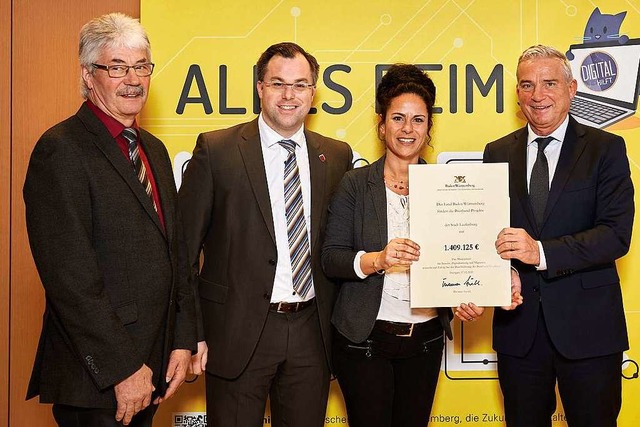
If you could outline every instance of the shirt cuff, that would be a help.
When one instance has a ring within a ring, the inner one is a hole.
[[[362,272],[360,265],[361,257],[367,252],[363,251],[359,251],[356,255],[354,259],[354,263],[353,266],[355,274],[361,279],[364,279],[368,276]]]
[[[547,270],[547,266],[546,259],[543,247],[541,242],[539,241],[535,241],[538,245],[540,260],[539,264],[540,265],[536,266],[536,270],[541,271],[545,271]]]

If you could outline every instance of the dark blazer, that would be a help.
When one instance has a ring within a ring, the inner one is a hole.
[[[276,269],[277,255],[271,205],[257,122],[257,119],[227,129],[199,134],[193,156],[186,170],[180,191],[180,206],[183,217],[190,264],[199,296],[203,329],[200,339],[205,339],[210,349],[207,372],[227,378],[237,378],[246,367],[257,344],[267,318]],[[311,185],[311,246],[312,272],[322,333],[328,360],[330,353],[330,314],[334,304],[335,285],[324,276],[320,263],[320,252],[323,245],[328,203],[344,173],[351,168],[352,149],[345,143],[305,130],[310,165]],[[204,256],[203,266],[199,269],[199,256],[202,249]]]
[[[46,294],[46,304],[41,335],[27,398],[40,394],[41,402],[97,408],[115,408],[114,385],[132,374],[146,364],[153,370],[153,382],[160,391],[163,385],[169,350],[177,348],[196,350],[196,334],[193,295],[187,280],[188,268],[183,250],[179,250],[176,201],[177,197],[169,157],[163,143],[142,129],[141,142],[156,180],[166,224],[166,233],[131,165],[103,124],[85,104],[75,115],[48,130],[37,143],[31,156],[24,187],[27,226],[32,253]]]
[[[628,252],[634,215],[633,189],[624,141],[621,137],[579,124],[571,117],[551,187],[542,225],[538,230],[529,204],[526,175],[526,155],[527,131],[526,127],[487,145],[484,154],[484,162],[509,162],[511,226],[525,229],[533,239],[541,241],[546,257],[547,271],[537,272],[534,267],[517,262],[512,263],[520,273],[524,303],[514,311],[495,310],[493,332],[494,350],[514,356],[524,356],[533,344],[539,311],[543,310],[547,328],[554,345],[561,354],[570,359],[588,358],[620,352],[629,348],[619,279],[614,261]]]
[[[332,322],[340,333],[353,342],[362,342],[369,336],[373,328],[381,304],[384,276],[373,274],[361,280],[355,273],[353,265],[357,252],[362,250],[369,252],[382,250],[388,242],[386,193],[383,175],[385,156],[370,165],[355,169],[346,174],[330,205],[325,243],[322,255],[322,263],[327,276],[341,279],[340,289],[334,310]],[[450,323],[453,314],[449,308],[438,308],[438,314],[443,328],[448,338],[452,338]],[[426,163],[421,158],[420,163]]]

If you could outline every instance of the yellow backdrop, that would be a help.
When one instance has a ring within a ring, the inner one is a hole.
[[[367,0],[279,1],[141,0],[141,17],[151,37],[155,66],[151,94],[140,124],[165,142],[172,157],[178,184],[183,163],[189,158],[199,132],[227,127],[255,117],[257,106],[252,68],[261,52],[270,44],[286,40],[296,41],[317,58],[322,68],[315,105],[317,112],[309,117],[307,127],[327,135],[347,141],[361,158],[371,161],[381,156],[382,148],[375,135],[374,88],[385,65],[397,62],[422,64],[436,83],[439,112],[435,117],[432,146],[423,155],[431,162],[437,162],[439,154],[476,158],[487,143],[524,125],[515,98],[515,65],[520,52],[532,44],[544,43],[566,52],[571,44],[580,43],[587,22],[596,5],[607,15],[627,11],[620,33],[632,38],[640,37],[640,2],[633,0],[608,0],[600,4],[584,0],[454,0]],[[491,350],[490,311],[481,322],[468,325],[453,324],[456,337],[447,347],[432,418],[431,426],[504,425],[500,392],[496,381],[495,356]],[[631,343],[623,370],[624,401],[619,426],[635,427],[640,419],[640,382],[635,361],[640,361],[640,290],[633,282],[634,265],[640,263],[640,240],[634,239],[630,253],[619,262]],[[205,407],[203,378],[184,386],[177,397],[163,404],[155,420],[160,426],[197,426]],[[634,181],[640,188],[640,117],[638,113],[606,129],[625,137]],[[346,414],[338,386],[333,384],[327,414],[326,426],[346,425]],[[555,415],[554,426],[566,426],[561,406]],[[267,411],[264,425],[271,425]]]

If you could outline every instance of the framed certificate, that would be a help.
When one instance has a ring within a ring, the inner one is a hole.
[[[499,232],[509,224],[508,163],[483,164],[479,163],[456,163],[458,164],[409,165],[410,199],[410,238],[420,245],[420,260],[411,265],[411,286],[410,291],[411,307],[454,307],[462,303],[472,302],[480,306],[508,306],[511,302],[510,262],[499,257],[494,244]]]

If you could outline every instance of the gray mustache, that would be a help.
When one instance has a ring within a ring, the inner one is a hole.
[[[135,87],[129,87],[119,90],[116,94],[120,96],[128,96],[133,95],[137,96],[142,95],[144,94],[144,90],[142,87],[138,86],[133,86]]]

